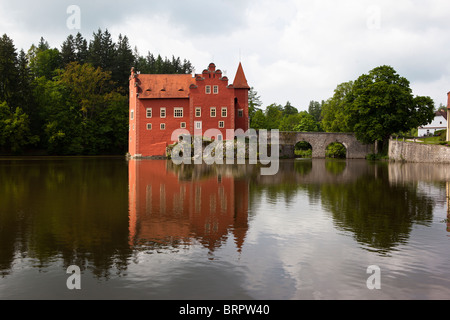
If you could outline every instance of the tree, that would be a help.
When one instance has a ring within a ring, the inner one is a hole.
[[[116,60],[116,51],[115,44],[112,40],[111,35],[107,29],[104,33],[100,28],[97,32],[93,34],[93,40],[89,43],[88,58],[88,62],[92,64],[95,67],[99,67],[105,71],[113,71]]]
[[[39,139],[37,135],[32,135],[30,130],[28,117],[18,106],[12,113],[6,102],[0,103],[0,146],[4,151],[16,154],[21,152],[25,146],[36,143]]]
[[[69,35],[66,40],[62,44],[60,53],[61,55],[61,62],[63,66],[64,66],[71,62],[77,61],[75,43],[75,39],[73,35]]]
[[[318,123],[319,122],[321,121],[321,115],[322,107],[324,103],[324,101],[321,102],[323,103],[320,103],[316,101],[310,101],[310,103],[308,107],[308,113],[312,115]]]
[[[17,98],[16,97],[17,104],[23,111],[23,112],[29,116],[30,124],[30,128],[33,134],[38,134],[41,129],[39,123],[39,119],[38,108],[37,110],[33,90],[33,84],[29,62],[25,53],[23,50],[21,50],[18,57],[17,66],[17,84],[16,88]]]
[[[393,68],[389,66],[380,66],[370,71],[367,75],[363,74],[356,80],[353,87],[352,94],[348,96],[347,113],[348,123],[355,133],[357,138],[362,142],[371,143],[376,141],[387,142],[391,134],[402,131],[407,131],[420,125],[431,122],[434,117],[434,103],[432,99],[428,97],[414,97],[409,86],[409,82],[406,78],[399,76]],[[386,142],[382,145],[386,146]]]
[[[74,44],[76,55],[76,61],[81,64],[83,64],[87,62],[88,54],[88,47],[87,40],[83,38],[83,36],[78,32],[74,40]]]
[[[125,35],[123,38],[120,33],[118,40],[116,53],[115,58],[116,60],[115,67],[112,73],[112,78],[114,82],[115,82],[126,91],[128,91],[128,80],[131,68],[134,64],[135,60],[133,53],[129,44],[128,38]]]
[[[390,135],[397,132],[404,132],[430,122],[434,117],[434,101],[429,97],[413,96],[407,79],[398,75],[391,66],[380,66],[361,76],[353,82],[343,83],[336,88],[334,96],[324,104],[322,112],[323,119],[322,124],[326,131],[354,132],[357,138],[364,143],[373,143],[378,140],[381,144],[384,153]]]
[[[0,102],[4,101],[10,106],[12,111],[17,105],[16,102],[16,80],[18,75],[17,64],[17,52],[12,40],[5,33],[0,39]]]
[[[283,115],[285,116],[294,115],[298,113],[298,109],[291,105],[291,104],[288,100],[287,102],[283,109]]]
[[[329,99],[322,105],[321,116],[321,124],[323,129],[327,132],[351,132],[352,130],[347,123],[347,119],[345,110],[346,102],[347,104],[346,97],[351,93],[353,86],[353,81],[349,81],[338,85],[334,91],[333,97]]]
[[[257,111],[258,109],[259,111],[262,104],[260,97],[255,90],[254,87],[251,87],[248,94],[248,107],[249,117],[250,123],[251,123],[254,116]]]
[[[61,58],[59,50],[55,48],[54,49],[48,48],[47,42],[42,43],[43,39],[41,37],[41,43],[37,46],[32,45],[28,53],[30,69],[31,73],[34,78],[44,77],[47,79],[52,79],[56,74],[56,70],[60,68],[61,64]]]
[[[299,113],[298,118],[298,124],[294,127],[294,131],[307,132],[315,132],[319,131],[319,125],[318,123],[312,115],[305,111],[303,111]]]
[[[270,130],[271,129],[278,129],[282,118],[283,116],[283,109],[284,109],[281,105],[274,103],[266,107],[265,113],[266,119],[266,128]]]
[[[75,110],[77,118],[79,122],[76,131],[77,145],[83,154],[95,154],[125,152],[127,144],[128,121],[128,100],[126,95],[122,95],[118,90],[111,90],[111,72],[103,71],[100,67],[95,68],[89,64],[85,64],[81,65],[75,62],[69,64],[59,77],[59,82],[65,89],[68,99],[66,103],[70,110]],[[59,136],[59,130],[65,129],[51,124],[50,129]],[[63,110],[63,114],[67,114],[67,110]]]
[[[251,128],[259,130],[260,129],[267,129],[266,117],[261,109],[258,109],[254,114],[252,118],[251,119],[250,126]]]

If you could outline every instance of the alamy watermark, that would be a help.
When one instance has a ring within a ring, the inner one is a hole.
[[[367,10],[367,17],[366,24],[368,29],[371,30],[377,30],[381,29],[381,8],[378,6],[373,5],[375,6],[370,6]]]
[[[371,290],[376,289],[381,289],[381,270],[379,266],[375,265],[370,265],[372,266],[368,266],[367,271],[366,269],[367,274],[371,274],[368,278],[366,282],[366,284],[367,288]]]
[[[75,5],[70,5],[69,7],[68,5],[66,12],[69,16],[66,21],[66,25],[69,30],[80,30],[81,28],[81,10],[79,6]]]
[[[66,281],[66,285],[69,290],[71,290],[75,289],[80,290],[81,288],[81,271],[79,267],[75,265],[72,265],[68,267],[66,272],[67,274],[71,274]]]
[[[279,166],[279,130],[270,130],[270,134],[267,130],[258,130],[250,129],[245,132],[241,129],[227,129],[225,140],[223,139],[222,132],[218,129],[209,129],[204,132],[200,129],[195,129],[193,137],[187,129],[178,129],[173,132],[171,137],[173,141],[178,141],[171,151],[171,160],[176,164],[202,164],[203,162],[207,164],[246,164],[244,163],[255,164],[260,163],[269,167],[261,166],[261,175],[274,175],[278,172]],[[208,145],[205,146],[205,141],[202,137],[209,137],[212,141],[207,141]]]

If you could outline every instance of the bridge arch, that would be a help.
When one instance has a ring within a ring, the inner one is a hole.
[[[373,145],[364,144],[357,140],[353,133],[337,133],[315,132],[279,132],[280,157],[290,158],[294,157],[294,149],[296,144],[301,141],[307,141],[312,147],[312,158],[326,158],[326,149],[329,144],[336,142],[341,143],[346,149],[346,159],[365,159],[368,154],[373,152]]]

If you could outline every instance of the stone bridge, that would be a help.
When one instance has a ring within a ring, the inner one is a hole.
[[[336,142],[338,142],[345,146],[346,150],[346,158],[351,159],[364,159],[370,153],[374,153],[374,145],[370,145],[364,144],[357,140],[353,133],[338,133],[316,132],[287,132],[279,131],[280,157],[289,158],[293,158],[295,145],[299,142],[304,141],[308,142],[312,147],[312,158],[326,158],[326,149],[329,144]],[[270,131],[268,131],[268,141],[270,144]]]

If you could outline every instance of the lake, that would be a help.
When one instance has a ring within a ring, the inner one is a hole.
[[[366,299],[450,299],[450,225],[448,219],[450,166],[435,164],[407,164],[358,160],[281,160],[277,175],[261,176],[259,165],[175,165],[169,160],[131,160],[103,157],[0,158],[0,299],[237,299],[241,300]],[[79,267],[79,289],[69,289],[69,266]]]

